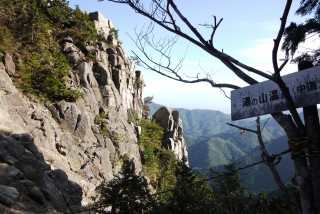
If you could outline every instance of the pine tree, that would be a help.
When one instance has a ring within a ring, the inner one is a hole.
[[[104,181],[97,187],[97,191],[99,195],[99,198],[95,200],[93,207],[97,213],[131,213],[136,214],[147,213],[151,213],[153,209],[154,204],[153,199],[148,188],[148,184],[145,178],[140,174],[137,175],[135,172],[135,168],[133,162],[126,160],[118,176],[110,181]]]
[[[192,169],[187,166],[182,162],[179,162],[176,171],[177,180],[177,184],[176,188],[172,191],[172,197],[170,201],[171,202],[168,206],[169,213],[211,213],[212,210],[213,194],[208,183],[203,181],[203,176],[195,174]]]
[[[285,29],[284,36],[285,39],[283,44],[282,49],[286,51],[287,56],[291,55],[292,56],[294,55],[298,48],[301,43],[305,42],[306,39],[311,36],[320,36],[320,0],[302,0],[299,8],[296,12],[297,15],[305,16],[314,13],[314,17],[308,19],[303,23],[298,24],[293,22]],[[320,55],[320,49],[316,49],[312,50],[308,50],[301,55],[292,60],[296,62],[307,61],[311,61],[316,65],[320,65],[319,57]]]
[[[234,163],[229,164],[224,166],[228,173],[226,173],[222,176],[217,177],[214,181],[212,187],[215,196],[214,207],[215,213],[226,213],[230,214],[245,213],[249,213],[250,207],[250,203],[251,198],[245,189],[241,181],[240,175],[237,170]]]

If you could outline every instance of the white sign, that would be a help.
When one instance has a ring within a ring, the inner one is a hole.
[[[288,110],[286,103],[281,91],[275,82],[269,80],[239,89],[231,91],[231,120],[238,120],[251,117],[279,112],[286,110]],[[288,88],[295,104],[296,108],[314,105],[320,103],[320,66],[318,66],[283,76],[283,80]]]

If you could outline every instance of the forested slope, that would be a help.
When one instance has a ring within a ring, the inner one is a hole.
[[[210,171],[218,172],[224,169],[224,165],[234,163],[239,167],[261,161],[261,154],[257,137],[254,133],[244,132],[239,129],[230,126],[226,123],[231,123],[245,128],[256,129],[256,124],[254,118],[252,119],[231,122],[231,116],[218,111],[195,109],[197,110],[177,109],[179,112],[183,122],[184,136],[186,141],[189,157],[190,166],[196,171],[200,171],[204,173],[208,176],[212,174]],[[246,187],[253,191],[267,190],[276,189],[277,187],[273,179],[272,175],[267,166],[263,164],[259,164],[242,171],[243,180]],[[288,149],[287,140],[281,127],[271,118],[263,117],[261,123],[263,126],[263,138],[268,150],[269,154],[278,154]],[[289,182],[294,174],[293,164],[289,155],[284,155],[281,160],[278,166],[279,171],[285,182]],[[151,109],[157,109],[162,105],[152,104]]]

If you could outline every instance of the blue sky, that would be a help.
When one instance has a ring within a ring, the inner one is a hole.
[[[223,50],[230,55],[251,66],[266,71],[272,71],[271,56],[271,52],[273,45],[273,40],[276,36],[280,22],[280,18],[286,1],[272,0],[245,0],[241,1],[235,0],[200,0],[196,1],[184,0],[175,0],[176,4],[193,25],[194,24],[198,29],[203,28],[202,32],[209,38],[211,32],[198,24],[210,23],[213,19],[211,15],[215,15],[223,20],[216,34],[215,41],[216,47]],[[213,88],[206,84],[192,84],[179,83],[147,70],[138,68],[142,71],[146,84],[144,96],[154,96],[154,102],[172,107],[181,107],[191,109],[204,109],[219,110],[230,115],[230,100],[224,96],[222,92],[218,89]],[[138,53],[135,44],[128,35],[134,35],[134,28],[140,29],[145,25],[149,23],[149,21],[129,8],[125,5],[113,3],[106,0],[102,2],[95,0],[70,0],[68,4],[72,7],[79,5],[80,9],[88,12],[99,11],[108,19],[110,19],[119,31],[119,36],[129,56],[133,55],[131,51],[133,50]],[[245,85],[231,74],[231,73],[225,66],[202,51],[180,38],[173,52],[173,59],[177,61],[186,53],[186,57],[181,72],[191,76],[200,73],[204,70],[212,75],[212,78],[217,82],[229,82],[243,86]],[[294,12],[298,7],[300,1],[294,1],[291,10],[288,21],[296,21],[300,22],[301,17],[295,16]],[[296,65],[288,64],[285,69],[287,73],[296,71]],[[165,36],[169,33],[161,29],[156,29],[155,32],[158,36]],[[259,77],[258,81],[264,80]]]

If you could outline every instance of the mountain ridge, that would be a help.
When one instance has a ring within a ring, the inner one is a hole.
[[[238,121],[231,121],[231,116],[220,111],[195,109],[190,110],[183,108],[172,108],[180,112],[183,125],[183,131],[189,156],[189,161],[190,167],[196,171],[200,171],[210,177],[210,169],[216,171],[220,171],[224,169],[224,165],[235,162],[238,168],[261,160],[261,154],[256,134],[247,132],[243,132],[239,129],[227,125],[228,122],[245,128],[256,129],[255,119],[249,119]],[[242,174],[244,182],[247,188],[254,192],[265,190],[270,190],[278,188],[273,179],[272,175],[266,165],[261,164],[246,170],[243,170]],[[284,135],[282,128],[271,118],[264,117],[260,122],[263,127],[263,137],[269,154],[278,154],[288,149],[287,139]],[[291,178],[294,174],[293,164],[289,155],[284,155],[278,166],[280,173],[283,178],[285,183],[290,182]],[[153,104],[149,107],[153,110],[163,105]]]

